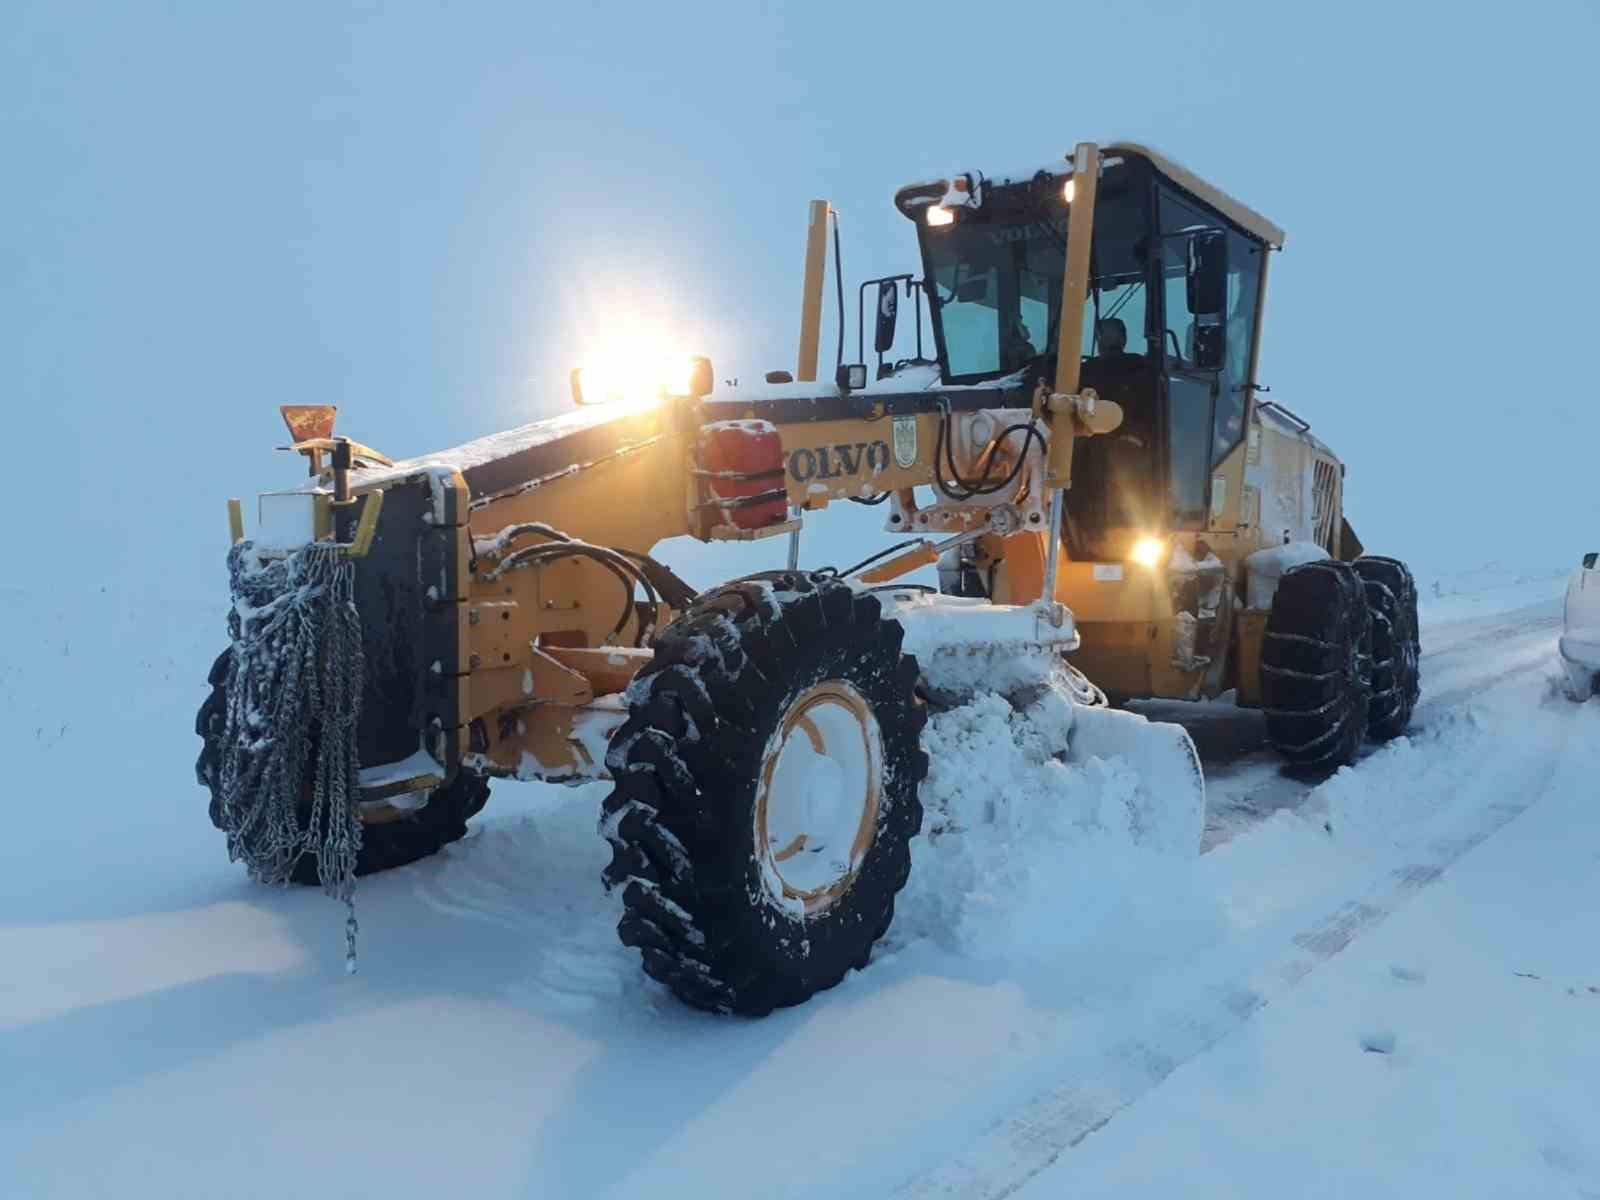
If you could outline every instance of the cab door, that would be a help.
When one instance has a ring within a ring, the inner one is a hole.
[[[1225,316],[1227,233],[1210,217],[1163,190],[1161,201],[1162,349],[1168,527],[1177,530],[1204,530],[1209,510],[1214,432],[1225,354],[1226,329]]]

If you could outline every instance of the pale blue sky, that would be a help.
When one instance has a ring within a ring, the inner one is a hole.
[[[90,535],[135,571],[218,572],[222,498],[293,481],[275,405],[337,401],[343,431],[401,455],[432,449],[563,408],[567,371],[596,339],[636,321],[665,325],[730,376],[792,363],[805,201],[829,196],[842,212],[847,282],[916,265],[910,229],[889,204],[895,186],[931,173],[1053,159],[1080,138],[1147,140],[1264,212],[1290,232],[1273,269],[1261,378],[1346,459],[1351,517],[1372,547],[1427,563],[1563,563],[1600,544],[1600,422],[1589,350],[1596,333],[1595,6],[1554,0],[1517,5],[858,4],[754,5],[10,4],[0,19],[0,356],[24,546],[49,550]]]

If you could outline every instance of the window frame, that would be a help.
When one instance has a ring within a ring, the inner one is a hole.
[[[1150,256],[1159,294],[1157,320],[1161,341],[1160,363],[1162,479],[1168,491],[1169,521],[1173,516],[1170,503],[1173,461],[1171,440],[1169,380],[1175,375],[1188,379],[1209,379],[1213,382],[1207,435],[1206,510],[1209,514],[1211,499],[1211,479],[1217,467],[1238,449],[1247,438],[1256,400],[1256,371],[1266,277],[1266,257],[1271,249],[1263,240],[1159,172],[1153,172],[1153,231],[1159,249]],[[1225,449],[1216,450],[1216,422],[1226,380],[1226,366],[1235,350],[1230,344],[1225,350],[1224,365],[1213,370],[1201,370],[1171,357],[1168,339],[1168,297],[1164,267],[1167,239],[1181,236],[1182,225],[1166,233],[1165,208],[1172,204],[1179,205],[1206,227],[1223,230],[1229,237],[1230,259],[1239,238],[1261,257],[1256,275],[1256,294],[1249,321],[1247,345],[1243,348],[1244,368],[1240,385],[1245,391],[1239,434]]]
[[[1172,530],[1204,529],[1208,526],[1212,491],[1211,476],[1214,465],[1211,455],[1222,369],[1201,369],[1170,355],[1168,333],[1177,341],[1177,331],[1169,324],[1167,275],[1165,268],[1168,243],[1182,238],[1189,225],[1232,231],[1232,224],[1165,178],[1157,175],[1155,184],[1156,202],[1153,226],[1156,244],[1151,260],[1159,288],[1158,326],[1161,340],[1159,410],[1161,419],[1160,440],[1163,458],[1161,479],[1167,523]],[[1205,465],[1201,504],[1196,519],[1185,513],[1181,517],[1173,501],[1174,468],[1180,461],[1173,443],[1174,424],[1171,414],[1174,401],[1172,384],[1175,377],[1187,383],[1209,384],[1209,398],[1204,425],[1205,435],[1203,451]],[[1166,207],[1173,202],[1198,218],[1167,232]],[[1186,306],[1182,315],[1189,317]]]
[[[1231,262],[1234,250],[1232,239],[1236,237],[1248,246],[1250,253],[1259,255],[1256,274],[1256,293],[1250,307],[1247,344],[1243,349],[1244,366],[1239,387],[1243,389],[1244,398],[1239,434],[1225,449],[1213,450],[1212,470],[1232,455],[1247,438],[1256,388],[1255,378],[1266,272],[1266,257],[1270,249],[1265,242],[1242,228],[1230,223],[1224,226],[1230,237],[1229,257]],[[1220,391],[1226,375],[1225,369],[1219,376],[1219,394],[1213,405],[1213,431],[1215,431],[1216,411],[1221,398]],[[1232,349],[1226,346],[1225,364]]]

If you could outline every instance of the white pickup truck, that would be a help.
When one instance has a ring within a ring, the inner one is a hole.
[[[1569,582],[1565,603],[1563,633],[1559,642],[1559,652],[1573,697],[1581,701],[1600,691],[1600,553],[1590,552],[1584,556],[1582,563]]]

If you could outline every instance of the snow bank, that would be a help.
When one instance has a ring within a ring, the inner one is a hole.
[[[1071,681],[1058,677],[1008,697],[981,691],[969,703],[931,716],[922,741],[931,765],[921,794],[925,811],[923,835],[913,843],[913,869],[893,934],[895,942],[926,936],[952,951],[992,953],[1001,945],[1033,953],[1088,930],[1108,895],[1122,895],[1128,878],[1170,872],[1174,861],[1197,857],[1205,798],[1192,746],[1182,730],[1126,713],[1074,705]],[[1098,879],[1100,902],[1075,905],[1071,918],[1063,912],[1064,896],[1095,891]]]

